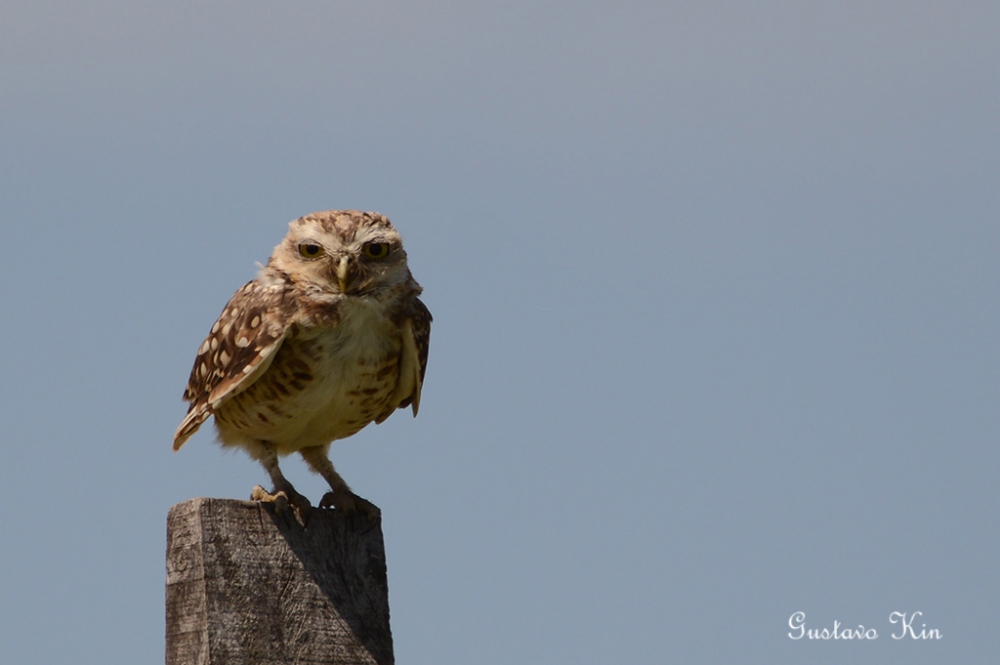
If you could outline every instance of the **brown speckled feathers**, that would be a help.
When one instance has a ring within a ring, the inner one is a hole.
[[[411,334],[419,365],[415,388],[388,411],[412,405],[416,413],[427,362],[431,314],[417,296],[421,290],[408,271],[401,241],[389,221],[380,215],[350,211],[333,211],[306,216],[290,224],[290,231],[256,279],[241,287],[229,301],[198,351],[184,396],[191,406],[175,435],[174,450],[179,449],[198,428],[224,405],[261,378],[268,370],[288,337],[308,339],[325,333],[333,341],[345,315],[358,322],[355,337],[371,336],[378,347],[373,353],[403,353],[391,349],[407,347],[405,341],[379,341],[379,336]],[[324,344],[327,353],[335,353],[338,345],[348,350],[344,353],[368,353],[351,338]],[[317,366],[338,367],[337,361],[316,359]],[[322,254],[317,258],[305,256],[315,250]],[[385,256],[370,257],[374,251],[385,252]],[[390,324],[407,333],[392,332]],[[390,414],[380,412],[378,423]]]

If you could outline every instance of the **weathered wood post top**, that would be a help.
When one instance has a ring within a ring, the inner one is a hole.
[[[166,637],[166,665],[392,665],[394,661],[389,620],[388,592],[383,538],[380,523],[364,533],[353,530],[337,510],[312,509],[305,528],[290,514],[276,514],[273,503],[197,498],[175,505],[169,512],[167,530]]]

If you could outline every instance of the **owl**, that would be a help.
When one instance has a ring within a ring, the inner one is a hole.
[[[360,211],[328,211],[308,215],[290,223],[289,230],[254,280],[240,288],[227,304],[198,351],[183,399],[191,404],[175,434],[173,447],[176,452],[213,415],[220,444],[239,447],[264,466],[273,484],[272,493],[256,486],[251,498],[261,501],[288,501],[300,516],[308,513],[310,502],[295,490],[279,469],[279,458],[297,451],[313,471],[321,475],[331,487],[319,506],[336,508],[350,517],[374,522],[379,516],[377,507],[354,494],[332,465],[328,453],[332,441],[351,436],[369,424],[382,422],[398,409],[409,406],[417,415],[428,354],[431,314],[418,297],[423,290],[410,274],[400,235],[385,216]]]

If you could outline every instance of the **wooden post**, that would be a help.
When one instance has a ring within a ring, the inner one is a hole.
[[[389,623],[388,593],[383,539],[380,524],[364,534],[351,530],[336,510],[313,509],[305,529],[290,515],[276,515],[273,505],[244,501],[197,498],[175,505],[168,515],[166,609],[166,665],[362,665],[392,665],[394,661]]]

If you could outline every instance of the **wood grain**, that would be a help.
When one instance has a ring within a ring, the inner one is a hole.
[[[337,511],[313,508],[305,529],[291,516],[276,515],[273,504],[199,497],[174,506],[168,515],[166,609],[166,665],[392,665],[394,661],[389,623],[388,591],[383,539],[380,524],[363,534],[351,528]]]

